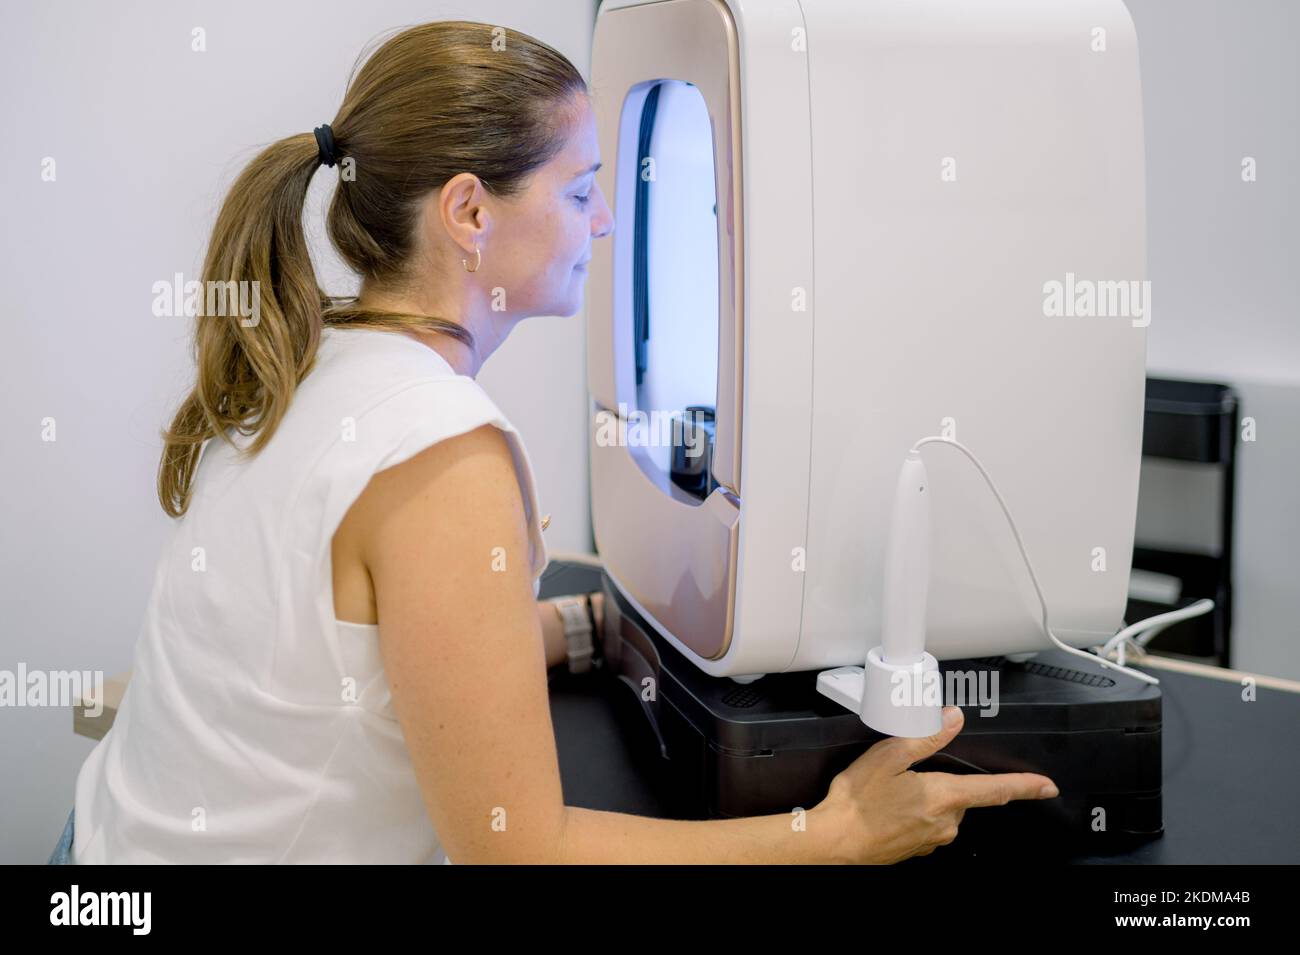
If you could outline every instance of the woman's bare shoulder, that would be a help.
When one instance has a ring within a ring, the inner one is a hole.
[[[332,540],[335,616],[342,621],[377,622],[373,577],[393,568],[395,561],[420,560],[427,572],[455,562],[457,554],[447,549],[453,542],[480,542],[512,548],[527,537],[523,505],[507,435],[496,425],[487,424],[437,442],[402,462],[375,474],[347,512]]]

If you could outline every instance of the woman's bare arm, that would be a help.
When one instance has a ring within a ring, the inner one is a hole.
[[[830,825],[818,811],[723,821],[673,821],[565,807],[547,693],[543,614],[533,593],[523,506],[505,434],[489,425],[436,445],[400,465],[377,474],[353,508],[363,560],[373,580],[384,663],[395,706],[430,817],[451,860],[458,863],[733,862],[797,862],[830,860]]]

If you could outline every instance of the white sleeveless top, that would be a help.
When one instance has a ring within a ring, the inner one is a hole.
[[[429,820],[382,670],[377,626],[338,622],[334,616],[331,547],[334,531],[372,476],[441,440],[490,423],[505,431],[512,449],[529,528],[529,556],[535,594],[547,557],[539,523],[532,467],[519,434],[472,377],[458,375],[436,351],[398,332],[326,326],[315,366],[300,385],[276,433],[258,456],[240,461],[224,441],[207,441],[196,472],[191,504],[163,550],[135,651],[132,675],[113,727],[87,758],[76,781],[74,860],[79,863],[419,863],[448,861]],[[252,439],[235,433],[241,448]]]

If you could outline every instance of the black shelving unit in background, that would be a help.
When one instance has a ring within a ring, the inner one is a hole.
[[[1225,667],[1231,666],[1232,577],[1234,497],[1239,401],[1234,389],[1224,384],[1158,378],[1147,378],[1142,456],[1220,468],[1223,473],[1218,511],[1220,545],[1218,555],[1140,546],[1134,547],[1133,568],[1177,577],[1182,583],[1180,597],[1171,605],[1130,598],[1125,619],[1130,623],[1168,610],[1181,608],[1207,597],[1216,600],[1214,612],[1169,627],[1153,639],[1147,649]]]

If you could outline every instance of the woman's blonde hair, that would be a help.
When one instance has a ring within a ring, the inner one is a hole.
[[[354,164],[355,176],[342,175],[328,213],[328,234],[344,261],[364,279],[378,286],[400,289],[414,278],[409,274],[421,201],[459,172],[472,172],[493,196],[512,197],[525,188],[528,176],[562,149],[572,96],[588,91],[581,75],[562,54],[529,36],[478,23],[451,20],[408,28],[383,42],[351,80],[338,114],[331,122],[337,156]],[[202,289],[214,282],[258,290],[259,321],[247,325],[239,315],[199,316],[195,330],[196,382],[166,430],[158,477],[159,502],[170,516],[181,517],[189,507],[194,470],[204,441],[216,436],[235,446],[227,428],[256,436],[247,451],[255,455],[273,436],[300,382],[313,367],[321,330],[326,323],[442,332],[473,346],[473,336],[462,325],[444,318],[379,311],[361,307],[355,298],[330,297],[318,286],[301,220],[307,191],[319,163],[319,147],[313,132],[283,138],[261,152],[236,179],[217,217],[203,266]]]

